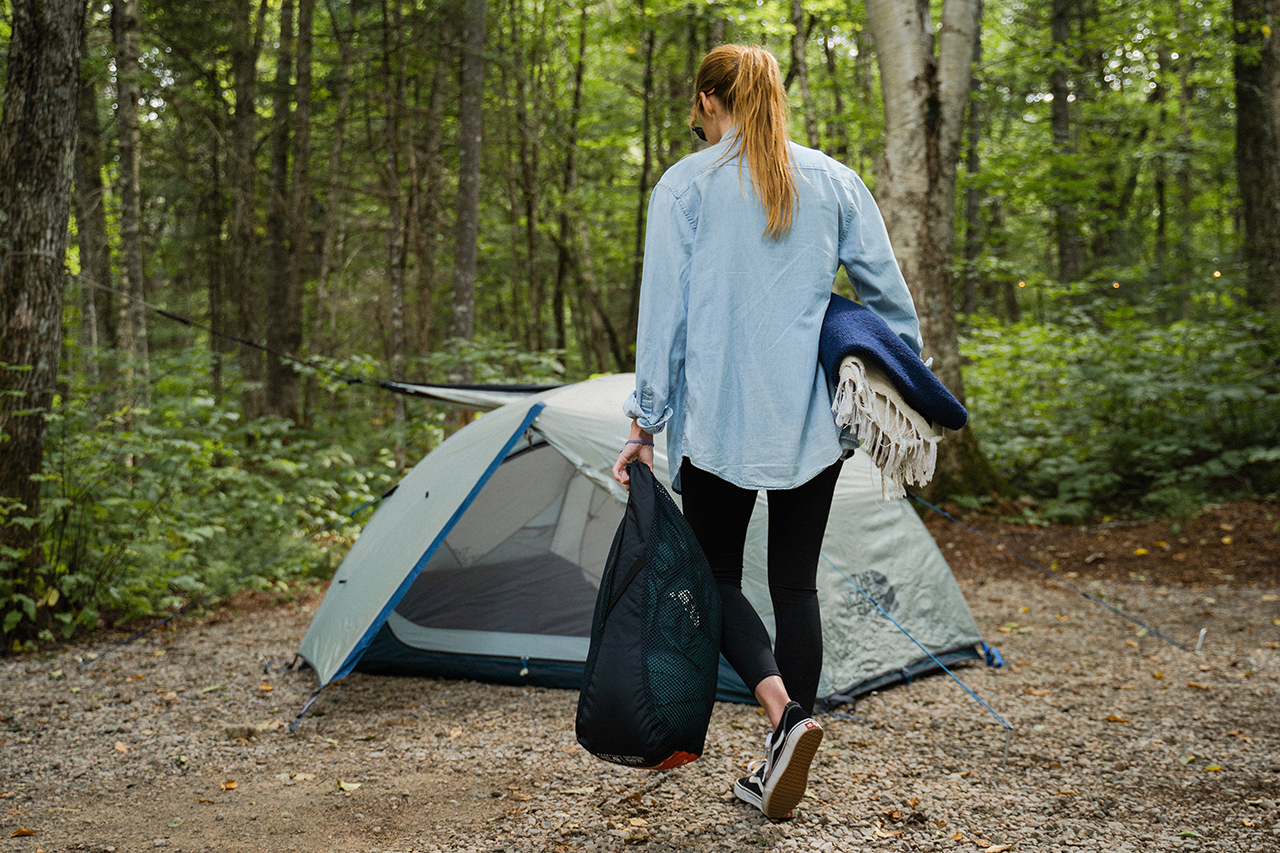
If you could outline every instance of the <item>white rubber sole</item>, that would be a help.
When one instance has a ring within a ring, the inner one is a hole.
[[[811,719],[791,730],[786,738],[776,766],[770,769],[769,777],[764,780],[762,801],[760,807],[766,816],[772,819],[780,819],[790,812],[802,799],[807,789],[807,781],[809,769],[823,737],[823,729]]]

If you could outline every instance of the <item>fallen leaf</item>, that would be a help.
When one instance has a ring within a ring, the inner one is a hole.
[[[1206,767],[1205,770],[1207,772],[1219,772],[1223,769],[1217,764],[1213,764]]]
[[[1032,688],[1028,687],[1024,692],[1029,695],[1036,696],[1045,696],[1050,695],[1051,691],[1047,689]]]
[[[1261,596],[1261,601],[1266,602],[1273,602],[1280,601],[1280,595],[1269,594]]]
[[[984,853],[1004,853],[1012,848],[1015,845],[1009,844],[1003,845],[993,845],[985,848]]]
[[[592,793],[597,789],[593,786],[588,787],[572,788],[563,790],[559,793],[573,795],[588,795]]]
[[[1140,647],[1140,645],[1137,641],[1133,640],[1126,640],[1126,646],[1136,648]]]
[[[953,841],[961,841],[964,839],[964,835],[958,831],[950,836]]]
[[[920,798],[914,796],[909,798],[907,802],[910,808],[914,809],[920,802]]]
[[[214,692],[225,691],[227,690],[226,684],[217,684],[204,688],[200,692],[203,694]]]
[[[1187,838],[1204,838],[1206,837],[1193,830],[1183,830],[1178,833],[1178,837]]]
[[[316,774],[310,773],[296,773],[292,778],[297,781],[312,781],[316,779]]]
[[[1126,723],[1130,720],[1115,714],[1113,714],[1106,717],[1107,722]]]
[[[1197,760],[1197,756],[1193,754],[1187,754],[1189,755],[1182,756],[1179,760],[1182,764],[1186,765],[1194,762]]]
[[[25,837],[37,834],[36,830],[25,828],[18,828],[10,836],[11,838],[18,837]]]
[[[221,785],[222,790],[226,791],[233,790],[237,789],[237,783],[233,780],[225,780]]]
[[[1187,686],[1194,689],[1205,691],[1211,690],[1211,686],[1192,681],[1188,681]]]
[[[984,848],[992,845],[992,841],[982,838],[973,838],[972,841],[975,845]]]
[[[513,799],[520,801],[529,801],[533,799],[531,795],[517,791],[514,791],[511,795]]]
[[[121,741],[117,741],[114,746],[115,751],[122,753],[125,753],[129,751],[130,747],[122,742]]]
[[[340,779],[337,780],[337,785],[339,789],[345,792],[352,792],[360,788],[362,783],[345,782]]]
[[[1133,553],[1136,556],[1141,556],[1149,554],[1148,550],[1144,548],[1136,548]]]
[[[644,819],[640,818],[632,818],[629,820],[629,824],[634,827],[644,827],[648,825]]]
[[[874,830],[873,835],[880,838],[887,838],[898,837],[902,835],[902,831],[888,831],[878,828]]]
[[[1232,536],[1223,536],[1221,539],[1222,544],[1227,545],[1231,545],[1233,541]]]
[[[269,692],[273,690],[273,686],[269,684],[264,683],[261,684],[259,689],[264,692]]]
[[[1246,818],[1242,818],[1241,821],[1244,826],[1248,827],[1252,827],[1256,824],[1254,822]]]
[[[1159,679],[1163,679],[1165,677],[1163,673],[1159,671],[1156,671],[1152,673],[1153,678]]]
[[[217,802],[215,800],[203,797],[200,797],[198,801],[201,803],[213,804]]]

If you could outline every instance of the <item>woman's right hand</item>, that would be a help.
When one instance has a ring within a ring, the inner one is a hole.
[[[654,457],[653,436],[642,428],[633,420],[632,425],[631,436],[625,444],[619,454],[612,471],[614,478],[629,490],[629,475],[627,471],[627,465],[634,461],[638,460],[649,466],[652,471],[654,464]]]

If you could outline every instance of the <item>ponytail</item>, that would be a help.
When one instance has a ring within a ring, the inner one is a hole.
[[[691,123],[697,119],[697,93],[714,94],[737,121],[741,152],[746,158],[757,195],[767,215],[766,235],[776,239],[784,238],[790,231],[798,196],[795,173],[791,162],[788,130],[790,107],[776,59],[766,50],[755,46],[721,45],[707,54],[698,71]]]

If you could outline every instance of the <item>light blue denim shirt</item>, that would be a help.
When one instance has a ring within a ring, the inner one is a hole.
[[[627,400],[623,412],[652,434],[667,430],[668,455],[679,491],[678,472],[682,457],[734,484],[748,488],[783,489],[799,486],[842,457],[842,445],[831,411],[827,381],[818,359],[819,332],[839,265],[844,266],[861,302],[878,314],[918,354],[922,348],[917,315],[873,196],[855,172],[818,151],[791,144],[791,153],[798,168],[798,199],[790,234],[779,241],[764,235],[768,216],[755,196],[745,158],[738,160],[736,127],[719,143],[678,162],[665,173],[653,191],[649,205],[637,338],[636,390]]]

